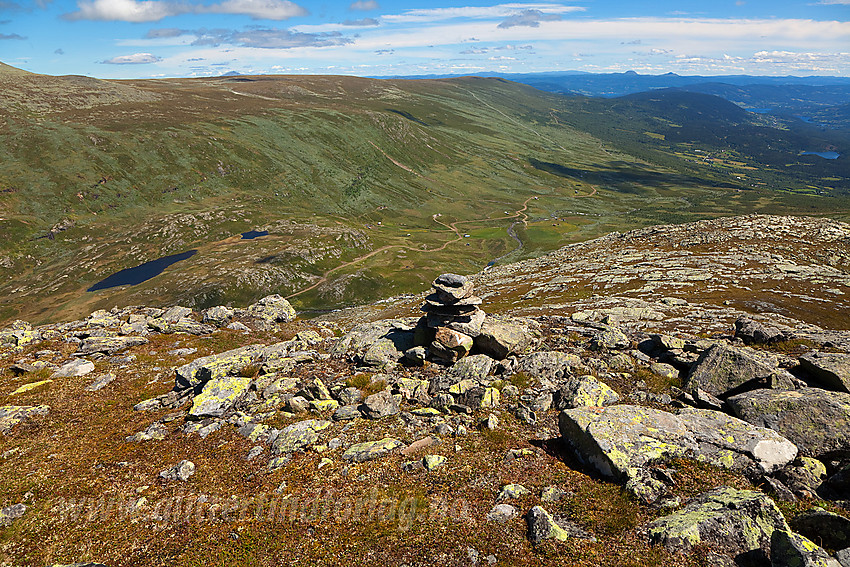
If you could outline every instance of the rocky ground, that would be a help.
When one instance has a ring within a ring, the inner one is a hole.
[[[273,295],[243,309],[221,306],[208,309],[129,307],[95,312],[83,320],[34,327],[20,320],[0,332],[3,401],[0,407],[0,559],[3,565],[332,565],[382,562],[392,565],[815,565],[850,566],[850,318],[844,297],[850,292],[850,225],[817,219],[753,216],[636,231],[568,247],[537,260],[496,268],[472,277],[443,273],[430,291],[312,320],[300,320],[285,300]]]

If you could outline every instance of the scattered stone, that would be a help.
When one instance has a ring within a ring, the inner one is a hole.
[[[727,402],[736,416],[756,425],[770,428],[792,441],[799,449],[802,455],[817,458],[823,460],[838,454],[850,454],[850,394],[842,392],[833,392],[815,388],[804,388],[790,391],[768,390],[757,390],[730,397]]]
[[[483,430],[487,430],[492,431],[498,428],[499,423],[498,419],[495,415],[491,414],[486,418],[479,422],[479,428]]]
[[[502,487],[496,499],[498,501],[510,499],[518,499],[531,494],[530,490],[519,484],[509,484]]]
[[[400,410],[397,399],[388,390],[384,390],[366,397],[359,409],[365,418],[372,419],[379,419],[397,414]]]
[[[60,377],[77,377],[85,375],[95,370],[95,366],[93,362],[83,359],[77,359],[66,363],[58,368],[52,375],[53,378]]]
[[[195,472],[195,467],[194,463],[188,460],[183,460],[170,468],[160,472],[159,476],[166,480],[187,481]]]
[[[194,397],[193,404],[188,417],[192,419],[201,419],[207,417],[221,417],[235,405],[248,391],[253,381],[253,377],[237,376],[223,376],[206,381],[200,394]]]
[[[795,532],[812,540],[818,541],[821,545],[833,549],[842,549],[850,547],[850,519],[840,515],[827,511],[822,508],[815,507],[797,515],[791,520],[791,525]]]
[[[735,336],[739,338],[747,345],[754,344],[764,345],[778,343],[789,339],[789,335],[775,327],[766,325],[748,318],[741,317],[735,323]]]
[[[834,390],[850,393],[850,354],[813,352],[800,357],[801,369],[815,378],[825,387]]]
[[[17,395],[31,391],[36,389],[42,386],[49,384],[54,381],[50,379],[47,379],[22,385],[8,395],[12,396]]]
[[[742,391],[763,388],[773,388],[794,389],[793,378],[788,372],[767,364],[745,350],[717,343],[702,354],[692,368],[684,384],[685,390],[693,393],[700,388],[721,399]]]
[[[520,515],[518,511],[513,505],[502,503],[494,506],[487,515],[486,518],[489,521],[504,524]]]
[[[169,430],[162,422],[155,422],[143,431],[135,434],[126,438],[126,442],[140,442],[154,440],[164,440]]]
[[[786,530],[776,529],[772,534],[771,538],[770,555],[772,567],[841,567],[840,563],[819,546],[804,536]]]
[[[547,539],[553,539],[563,542],[571,538],[587,540],[591,542],[595,542],[596,538],[576,525],[564,519],[560,519],[556,520],[550,513],[540,506],[534,506],[529,512],[526,517],[528,528],[528,536],[533,545],[537,545]]]
[[[311,445],[315,444],[320,438],[320,432],[326,429],[331,425],[330,421],[310,419],[298,422],[290,425],[281,430],[272,446],[272,451],[274,454],[289,453],[304,449]]]
[[[248,316],[253,319],[254,324],[259,327],[265,329],[270,329],[275,327],[277,323],[287,323],[293,321],[297,316],[295,311],[289,302],[278,294],[274,294],[266,297],[253,304],[249,305],[246,311]]]
[[[477,336],[474,340],[475,347],[479,352],[487,355],[496,360],[503,360],[512,355],[524,355],[539,342],[539,333],[532,330],[530,326],[517,319],[498,319],[488,316],[484,321]]]
[[[110,383],[115,380],[115,376],[111,373],[107,373],[99,377],[85,388],[87,391],[94,392],[100,390]]]
[[[357,405],[348,405],[338,407],[331,418],[335,421],[344,421],[353,420],[362,417],[362,415]]]
[[[419,451],[423,450],[438,444],[439,440],[432,436],[427,436],[412,443],[402,450],[401,453],[407,456],[412,455]]]
[[[571,372],[571,367],[581,365],[581,360],[578,356],[557,351],[533,352],[519,360],[516,371],[524,373],[531,377],[536,379],[540,386],[547,388],[557,388],[559,383]]]
[[[609,478],[626,479],[635,476],[635,470],[661,460],[685,457],[697,459],[726,468],[770,472],[782,467],[796,457],[797,449],[792,443],[775,432],[711,410],[686,409],[677,415],[646,407],[626,405],[616,405],[603,408],[579,408],[562,411],[559,420],[560,431],[565,440],[574,447],[579,458]]]
[[[605,329],[595,334],[591,340],[590,347],[595,350],[600,350],[623,349],[627,348],[632,344],[627,335],[618,328],[613,326],[610,326]]]
[[[585,406],[606,406],[616,404],[619,400],[619,395],[607,385],[589,374],[577,377],[568,374],[553,395],[553,403],[555,408],[560,410]]]
[[[377,441],[369,441],[356,444],[351,446],[344,452],[342,456],[344,460],[358,463],[383,457],[392,451],[404,445],[404,443],[396,439],[388,437]]]
[[[444,465],[447,460],[446,456],[438,455],[426,455],[422,460],[423,465],[426,470],[432,471],[441,466]]]
[[[19,503],[0,509],[0,526],[7,526],[17,519],[23,517],[27,510],[27,506],[23,503]]]
[[[566,497],[569,493],[556,487],[550,486],[544,488],[541,493],[541,501],[546,502],[557,502]]]
[[[681,510],[658,519],[649,524],[648,533],[652,541],[663,545],[672,552],[688,552],[699,544],[708,544],[733,556],[754,552],[761,555],[762,561],[769,556],[773,531],[790,531],[781,513],[772,500],[760,492],[734,489],[729,487],[721,487],[702,494],[692,500]]]
[[[96,353],[113,354],[131,347],[149,343],[147,338],[139,336],[116,336],[111,337],[89,337],[83,340],[78,349],[75,355],[88,355]]]
[[[15,425],[35,415],[46,415],[50,410],[49,406],[43,405],[38,406],[0,406],[0,433],[4,434],[8,434]]]
[[[491,357],[481,354],[468,356],[459,360],[448,370],[447,375],[450,379],[449,382],[453,384],[466,380],[480,381],[485,379],[490,374],[494,361]]]
[[[217,327],[223,327],[227,325],[232,321],[234,314],[234,310],[224,306],[215,306],[202,311],[202,323],[214,325]]]
[[[382,338],[373,343],[366,351],[362,358],[362,361],[364,365],[381,369],[391,369],[404,355],[398,349],[393,341],[387,338]]]
[[[262,345],[249,345],[227,351],[223,353],[206,356],[197,359],[176,369],[175,389],[193,388],[214,379],[226,376],[230,373],[245,367],[257,360],[262,355]]]

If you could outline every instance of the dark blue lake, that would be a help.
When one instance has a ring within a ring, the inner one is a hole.
[[[752,109],[745,109],[747,110],[754,113],[761,114],[766,114],[771,112],[773,110],[770,108],[754,108]]]
[[[803,151],[798,155],[816,155],[826,159],[837,159],[841,155],[837,152],[832,151],[824,152]]]
[[[264,236],[266,236],[270,233],[267,231],[255,231],[254,230],[250,231],[241,233],[242,239],[246,239],[248,240],[253,239]]]
[[[175,263],[186,259],[196,254],[198,250],[190,250],[185,252],[164,257],[144,263],[135,267],[122,270],[111,275],[90,287],[86,290],[89,292],[120,286],[129,285],[137,285],[154,277],[160,274],[168,267]]]

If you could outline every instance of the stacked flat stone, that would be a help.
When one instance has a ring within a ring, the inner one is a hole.
[[[472,282],[465,277],[457,274],[445,273],[436,278],[432,285],[433,291],[427,298],[421,309],[427,313],[426,317],[427,327],[434,330],[435,335],[430,347],[431,354],[434,358],[447,362],[453,362],[469,353],[473,345],[473,339],[479,335],[486,315],[478,306],[482,303],[482,299],[474,295]]]

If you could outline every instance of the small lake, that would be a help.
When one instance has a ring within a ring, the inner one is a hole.
[[[250,231],[241,233],[241,239],[248,240],[266,236],[270,233],[267,231],[258,231],[252,230]]]
[[[825,159],[836,159],[841,156],[838,152],[831,151],[823,152],[803,151],[798,155],[816,155],[821,157]]]
[[[175,263],[189,258],[197,253],[197,250],[190,250],[185,252],[164,257],[135,266],[136,267],[121,270],[111,275],[90,287],[86,291],[91,292],[119,286],[131,285],[137,285],[154,277],[160,274],[168,267]]]

